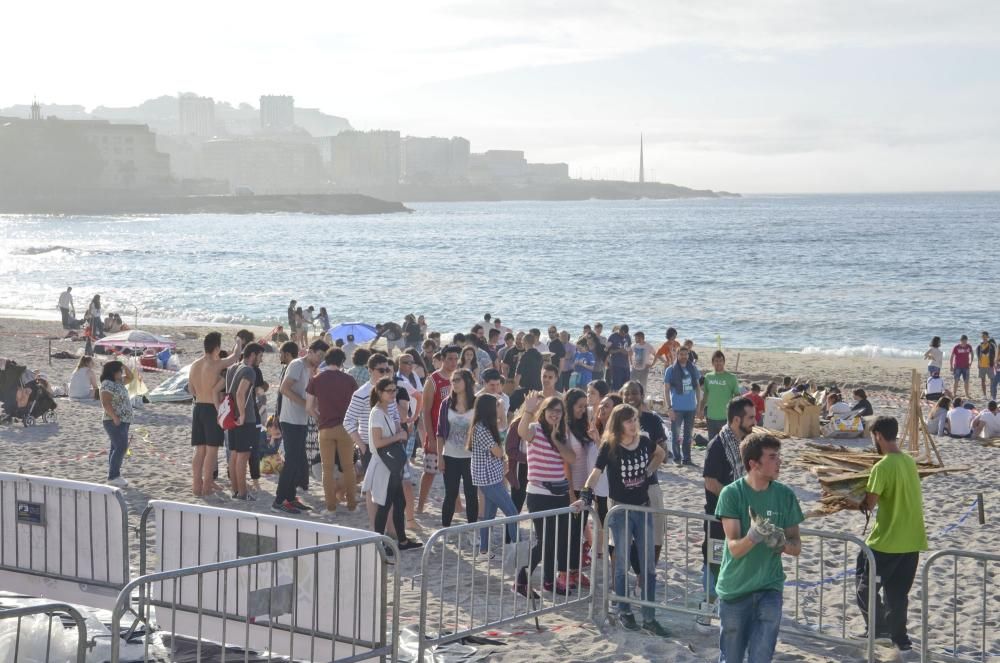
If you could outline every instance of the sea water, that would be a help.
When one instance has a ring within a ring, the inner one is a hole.
[[[0,307],[4,314],[55,318],[58,294],[71,284],[80,318],[93,294],[101,293],[104,312],[117,311],[130,323],[156,320],[269,325],[283,323],[289,299],[327,309],[333,321],[401,321],[405,313],[425,314],[432,329],[466,330],[487,311],[514,328],[545,327],[552,322],[576,335],[584,323],[628,324],[655,342],[673,325],[682,337],[713,345],[720,336],[724,346],[848,354],[921,355],[933,335],[943,336],[946,347],[964,333],[976,338],[983,329],[999,334],[996,294],[1000,197],[996,194],[778,195],[663,201],[412,203],[413,213],[348,217],[300,215],[0,216]]]

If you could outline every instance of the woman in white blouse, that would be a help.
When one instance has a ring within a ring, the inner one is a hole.
[[[405,501],[402,482],[402,467],[397,471],[391,470],[383,461],[381,453],[395,445],[405,443],[407,434],[398,421],[390,413],[390,405],[395,401],[396,391],[395,379],[389,377],[383,377],[377,382],[370,395],[369,436],[374,451],[368,470],[372,474],[370,486],[372,497],[377,506],[374,522],[374,532],[384,535],[388,519],[391,510],[399,549],[404,550],[421,547],[422,543],[407,538],[405,527]],[[398,449],[399,452],[405,455],[405,449]]]

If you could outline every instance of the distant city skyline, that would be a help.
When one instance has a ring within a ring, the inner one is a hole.
[[[931,191],[1000,190],[1000,73],[992,63],[1000,61],[1000,3],[873,0],[832,4],[821,0],[687,3],[679,0],[533,3],[527,0],[358,4],[283,8],[251,2],[234,7],[190,2],[136,6],[113,0],[95,8],[57,0],[43,5],[15,4],[6,9],[7,30],[0,55],[9,66],[0,93],[0,107],[32,102],[129,107],[160,95],[188,91],[230,102],[259,105],[260,95],[293,95],[296,105],[347,118],[355,128],[395,130],[406,136],[465,136],[477,150],[523,150],[533,162],[568,162],[571,177],[637,179],[639,133],[643,133],[645,178],[694,187],[744,192]]]

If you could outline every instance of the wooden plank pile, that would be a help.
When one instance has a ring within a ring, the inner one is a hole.
[[[798,459],[818,478],[822,491],[822,495],[817,509],[809,515],[828,515],[843,510],[856,510],[864,497],[865,489],[871,469],[882,457],[876,450],[857,450],[838,445],[830,445],[808,442]],[[921,478],[945,472],[967,470],[967,467],[941,467],[928,460],[917,460],[918,472]]]

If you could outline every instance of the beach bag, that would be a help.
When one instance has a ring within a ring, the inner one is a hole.
[[[530,565],[531,553],[533,546],[533,542],[530,535],[527,538],[505,544],[502,553],[503,571],[504,575],[512,575],[520,569]]]
[[[229,392],[232,385],[227,382],[226,387],[226,392],[221,402],[218,407],[217,417],[217,421],[220,427],[225,431],[231,430],[238,427],[235,403],[234,397]],[[244,407],[248,407],[250,399],[254,390],[249,388],[247,402]],[[234,376],[239,372],[238,368],[233,374]]]
[[[376,450],[381,460],[393,475],[398,476],[402,475],[405,466],[408,458],[405,446],[405,442],[399,441]],[[383,416],[390,430],[394,429],[392,423],[383,411]]]

